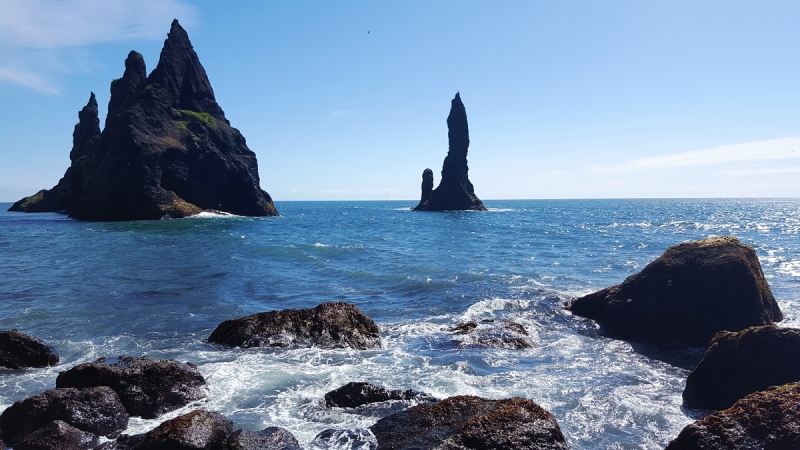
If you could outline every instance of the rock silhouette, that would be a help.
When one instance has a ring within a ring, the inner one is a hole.
[[[247,216],[273,216],[278,214],[269,195],[261,189],[256,158],[239,131],[231,126],[215,99],[213,89],[184,29],[175,20],[164,44],[157,67],[148,77],[142,55],[133,50],[126,58],[124,76],[112,82],[105,128],[100,133],[97,103],[93,93],[81,112],[73,136],[73,148],[70,154],[71,165],[57,185],[49,190],[43,190],[14,204],[9,211],[43,212],[62,211],[79,220],[112,221],[186,217],[209,209]]]
[[[476,210],[481,211],[487,210],[480,199],[475,195],[473,186],[468,177],[467,153],[469,145],[469,133],[466,112],[458,92],[451,103],[451,110],[447,119],[449,144],[449,150],[443,164],[442,172],[442,178],[438,187],[431,191],[433,184],[433,172],[427,168],[423,173],[422,194],[420,203],[412,209],[416,211]]]
[[[705,348],[717,332],[724,330],[737,331],[753,326],[768,325],[782,320],[783,316],[771,292],[754,249],[731,236],[710,238],[676,245],[667,249],[662,256],[646,266],[640,273],[630,276],[622,283],[571,301],[570,308],[573,314],[590,318],[599,322],[607,333],[626,340],[660,343],[680,343]]]
[[[58,356],[48,347],[44,343],[33,337],[15,330],[10,330],[6,331],[0,331],[0,366],[15,369],[27,367],[41,367],[52,366],[58,364],[59,360]]]

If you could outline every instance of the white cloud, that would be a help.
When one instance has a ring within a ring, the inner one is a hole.
[[[123,42],[140,40],[165,39],[171,19],[178,18],[184,25],[196,22],[197,12],[193,6],[177,0],[0,0],[0,80],[32,88],[47,94],[58,94],[58,75],[77,72],[86,65],[86,52],[74,51],[78,48],[106,42]]]
[[[796,158],[800,158],[800,136],[721,146],[711,148],[658,156],[643,158],[621,163],[602,165],[591,165],[586,168],[593,172],[605,174],[654,170],[712,165],[741,161],[775,160]]]

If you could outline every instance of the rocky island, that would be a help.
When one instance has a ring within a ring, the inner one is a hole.
[[[469,145],[469,133],[466,112],[458,92],[451,103],[451,110],[447,119],[449,146],[449,150],[443,164],[441,181],[437,188],[433,190],[433,173],[430,168],[423,171],[422,193],[420,203],[412,210],[421,211],[473,210],[480,211],[487,211],[482,202],[475,194],[473,186],[468,177],[467,153]]]
[[[125,71],[122,77],[113,81],[105,126],[101,133],[97,102],[92,92],[88,104],[79,112],[79,122],[75,127],[70,155],[71,165],[56,186],[16,202],[9,210],[28,212],[64,212],[76,219],[94,221],[119,221],[186,217],[208,210],[218,211],[247,216],[272,216],[279,215],[268,193],[261,189],[256,158],[240,132],[232,127],[215,99],[213,89],[185,30],[175,20],[164,44],[157,67],[147,76],[143,56],[132,50],[125,61]]]

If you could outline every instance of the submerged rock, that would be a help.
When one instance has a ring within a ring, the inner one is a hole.
[[[181,363],[171,360],[140,357],[121,356],[114,362],[104,359],[90,363],[82,364],[60,373],[55,381],[58,388],[83,388],[97,386],[108,386],[116,392],[130,415],[151,419],[184,406],[192,401],[201,399],[206,397],[205,387],[206,381],[195,365],[188,363]]]
[[[567,449],[563,435],[553,415],[530,400],[516,397],[504,400],[492,400],[471,396],[457,396],[448,398],[437,403],[419,405],[380,420],[370,428],[377,440],[379,449],[431,450],[436,449],[460,450],[473,449],[513,449],[518,450]]]
[[[458,341],[458,346],[462,348],[471,347],[500,348],[513,349],[524,349],[536,347],[524,326],[516,322],[503,320],[502,321],[486,320],[482,320],[481,322],[471,321],[459,324],[449,330],[456,335],[461,335],[466,336]]]
[[[800,448],[800,383],[792,383],[751,394],[738,401],[728,409],[716,412],[684,428],[675,440],[669,443],[665,450],[726,449],[732,450],[795,449]]]
[[[60,420],[78,429],[99,435],[115,437],[127,427],[129,416],[117,394],[107,386],[79,390],[74,388],[54,389],[15,403],[4,411],[0,417],[0,428],[2,432],[2,439],[8,444],[15,445],[28,435],[56,420]]]
[[[291,432],[283,428],[277,427],[269,427],[259,431],[238,430],[229,436],[224,449],[229,450],[301,450],[300,444]]]
[[[15,330],[8,331],[0,331],[0,366],[15,369],[27,367],[40,367],[53,366],[58,364],[59,360],[57,355],[41,341],[33,337]]]
[[[261,189],[256,158],[239,131],[231,126],[217,102],[205,71],[184,30],[175,20],[164,44],[156,69],[147,77],[142,54],[131,52],[125,62],[123,77],[112,82],[105,128],[100,133],[97,102],[93,93],[81,112],[73,136],[73,148],[70,154],[71,165],[55,187],[18,201],[8,210],[31,212],[63,211],[80,220],[111,221],[184,217],[206,210],[217,210],[245,216],[272,216],[278,214],[269,195]]]
[[[310,450],[346,449],[349,450],[375,450],[378,446],[375,436],[368,429],[349,429],[345,430],[327,429],[319,433],[309,445]]]
[[[738,331],[751,326],[767,325],[782,320],[782,314],[771,292],[754,249],[729,236],[711,238],[676,245],[667,249],[662,256],[646,266],[640,273],[630,276],[622,283],[574,300],[569,307],[573,314],[590,318],[599,322],[609,334],[628,340],[661,343],[678,343],[706,347],[716,333],[723,330]]]
[[[60,420],[56,420],[51,422],[44,427],[28,435],[13,447],[17,450],[75,450],[92,449],[99,446],[99,436],[76,428]]]
[[[771,326],[749,328],[738,332],[720,332],[713,339],[703,359],[687,379],[683,397],[684,406],[691,408],[714,409],[721,410],[729,407],[746,395],[772,387],[800,381],[800,330]]]
[[[382,348],[377,325],[354,305],[342,302],[327,302],[310,309],[290,309],[260,313],[226,321],[220,324],[208,338],[208,342],[237,347],[309,347],[332,348],[351,348],[359,350]]]
[[[164,422],[156,428],[147,433],[144,439],[137,449],[146,450],[209,450],[223,448],[228,437],[232,432],[232,422],[217,412],[212,412],[201,410],[196,410]]]
[[[326,407],[356,407],[371,403],[382,402],[392,400],[396,400],[434,402],[438,400],[427,394],[412,390],[388,390],[379,386],[364,382],[351,382],[335,390],[329,392],[324,395]]]
[[[422,194],[420,203],[412,209],[419,211],[472,210],[487,211],[480,199],[475,195],[473,186],[468,177],[467,155],[469,144],[469,133],[466,112],[458,92],[451,103],[451,109],[447,121],[448,128],[449,150],[443,164],[441,181],[438,187],[431,191],[433,184],[433,172],[427,168],[423,173]]]

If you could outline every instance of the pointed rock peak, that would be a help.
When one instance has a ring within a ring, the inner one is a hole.
[[[93,108],[97,112],[98,106],[94,92],[90,92],[90,98],[85,108],[83,109],[85,110],[88,108]]]
[[[180,25],[175,19],[162,49],[158,65],[148,79],[148,84],[156,84],[168,93],[166,100],[171,103],[169,107],[181,110],[189,110],[197,112],[207,112],[218,118],[224,118],[224,114],[216,103],[212,87],[186,32]]]
[[[85,106],[79,112],[79,121],[75,126],[73,134],[73,148],[70,154],[70,159],[74,161],[87,154],[90,149],[90,141],[100,135],[99,119],[98,114],[98,104],[94,93],[92,92],[89,100]]]
[[[131,51],[125,61],[125,72],[122,78],[135,78],[140,81],[146,78],[146,67],[144,59],[142,55],[135,51]]]

